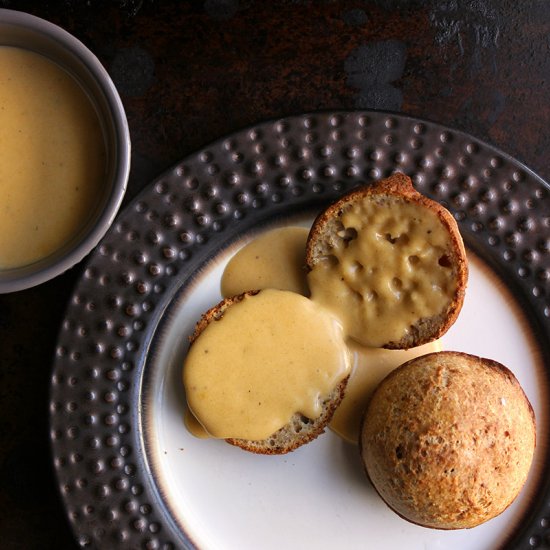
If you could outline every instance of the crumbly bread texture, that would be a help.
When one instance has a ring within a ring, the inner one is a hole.
[[[410,522],[426,527],[438,529],[457,529],[474,527],[500,514],[512,503],[526,481],[533,457],[536,441],[534,412],[519,383],[510,370],[497,362],[458,352],[438,352],[419,357],[406,363],[388,375],[377,388],[365,413],[360,434],[360,452],[366,472],[376,490],[391,509]]]
[[[306,249],[306,267],[311,272],[317,264],[340,264],[331,276],[346,283],[335,282],[340,288],[342,297],[333,301],[344,315],[355,314],[357,319],[368,318],[363,324],[375,328],[380,333],[376,342],[370,338],[369,332],[357,324],[356,333],[349,334],[364,345],[394,349],[406,349],[430,342],[442,336],[456,320],[463,304],[468,274],[467,260],[464,245],[455,220],[448,210],[415,190],[409,177],[399,172],[385,179],[355,189],[332,204],[316,218],[309,234]],[[371,218],[359,215],[360,226],[345,226],[342,220],[352,210],[369,209],[373,213]],[[411,321],[396,338],[395,322],[406,306],[411,316]],[[444,243],[436,247],[430,244],[433,230],[424,228],[429,222],[443,235]],[[380,244],[378,255],[369,256],[372,246],[360,243],[361,239]],[[443,302],[426,306],[437,291],[444,293]],[[366,261],[359,263],[353,256],[362,246]],[[324,292],[326,278],[317,283],[320,293]],[[309,279],[314,300],[316,295],[315,280]],[[393,274],[389,270],[402,266],[407,259],[409,264]],[[381,270],[386,270],[385,279],[380,278]],[[413,251],[419,244],[423,248],[417,253]],[[353,269],[343,266],[347,262]],[[426,312],[418,317],[420,310]]]
[[[292,451],[316,438],[324,432],[336,409],[343,399],[349,376],[339,383],[330,394],[323,400],[321,415],[315,419],[310,419],[300,413],[294,414],[289,423],[263,441],[229,438],[224,441],[228,443],[253,453],[270,455],[285,454]],[[190,337],[190,345],[195,341],[210,322],[220,322],[223,318],[224,312],[234,304],[240,302],[246,296],[253,296],[262,291],[249,291],[236,296],[226,298],[203,314],[197,324],[194,332]]]

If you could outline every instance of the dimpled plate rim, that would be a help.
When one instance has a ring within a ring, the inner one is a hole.
[[[418,190],[450,208],[469,246],[507,283],[526,313],[546,366],[550,355],[549,252],[549,186],[541,178],[508,155],[468,135],[425,120],[392,113],[359,111],[310,113],[262,123],[227,136],[186,158],[149,185],[122,213],[90,258],[72,296],[59,335],[51,381],[50,432],[54,466],[67,514],[78,543],[84,547],[109,547],[115,544],[165,550],[193,544],[167,514],[147,462],[141,432],[143,368],[153,333],[173,295],[213,256],[243,234],[270,219],[319,208],[360,183],[382,178],[398,170],[410,175]],[[549,541],[550,523],[545,513],[550,502],[549,480],[543,480],[521,528],[509,539],[509,548],[536,547]]]

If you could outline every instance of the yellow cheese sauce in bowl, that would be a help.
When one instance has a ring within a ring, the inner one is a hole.
[[[21,48],[2,46],[0,50],[0,269],[15,268],[27,265],[49,256],[70,240],[85,224],[97,205],[106,174],[106,149],[99,118],[91,102],[76,80],[67,72],[44,56]]]
[[[110,226],[119,208],[126,189],[130,163],[130,143],[128,127],[123,107],[115,87],[99,60],[77,39],[51,23],[25,13],[0,9],[0,293],[11,292],[37,285],[58,275],[74,265],[92,250]]]

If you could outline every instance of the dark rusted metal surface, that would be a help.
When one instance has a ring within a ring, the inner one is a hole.
[[[467,0],[289,1],[211,0],[189,2],[142,0],[97,1],[93,0],[36,1],[0,0],[0,6],[30,12],[66,28],[92,49],[107,68],[119,89],[128,115],[133,143],[132,171],[126,203],[162,171],[214,139],[260,121],[309,111],[366,108],[389,109],[436,121],[492,143],[531,167],[547,181],[550,177],[547,161],[550,141],[550,3],[543,0],[519,3],[508,0]],[[83,271],[79,266],[55,280],[26,291],[0,297],[0,547],[5,548],[70,548],[74,545],[51,471],[48,440],[48,391],[57,333],[73,286]]]

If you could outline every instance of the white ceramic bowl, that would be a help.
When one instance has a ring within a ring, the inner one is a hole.
[[[14,292],[40,284],[57,276],[76,264],[94,248],[110,226],[119,208],[126,190],[130,165],[130,139],[126,115],[118,93],[107,72],[94,54],[72,35],[55,25],[37,17],[18,11],[0,9],[0,46],[12,46],[24,48],[46,56],[70,73],[83,87],[94,104],[103,127],[107,156],[107,177],[103,187],[103,191],[96,208],[85,225],[61,248],[46,258],[26,266],[0,270],[0,293]]]

